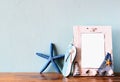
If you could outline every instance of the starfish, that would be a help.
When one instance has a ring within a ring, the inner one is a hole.
[[[47,62],[40,72],[41,73],[47,68],[50,63],[52,63],[54,67],[58,73],[62,73],[61,72],[56,62],[54,61],[57,59],[63,58],[64,57],[63,53],[62,55],[54,55],[56,56],[53,55],[54,47],[53,48],[54,44],[52,42],[50,45],[50,56],[49,56],[45,54],[40,53],[36,53],[36,55],[37,55],[48,60]]]
[[[108,59],[107,61],[106,59],[106,64],[107,66],[111,66],[112,62]]]

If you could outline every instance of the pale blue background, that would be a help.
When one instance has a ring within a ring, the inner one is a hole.
[[[58,51],[58,54],[62,54],[66,52],[65,51],[70,41],[72,40],[73,36],[73,31],[72,29],[74,25],[111,25],[113,30],[112,29],[113,35],[113,42],[114,64],[114,71],[116,72],[120,72],[120,64],[119,66],[120,60],[120,0],[0,0],[0,72],[39,72],[40,68],[46,63],[46,60],[35,55],[36,52],[42,52],[48,54],[49,54],[49,46],[50,42],[54,42],[56,46]],[[48,71],[55,71],[53,70],[51,65],[47,70]]]

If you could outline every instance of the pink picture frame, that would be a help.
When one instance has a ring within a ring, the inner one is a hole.
[[[110,26],[74,26],[73,29],[73,33],[74,39],[73,37],[74,42],[73,43],[76,48],[77,52],[77,55],[74,62],[74,68],[73,75],[76,76],[112,76],[113,74],[113,61],[112,44],[112,27]],[[94,48],[96,49],[91,49]],[[92,42],[91,40],[92,38]]]

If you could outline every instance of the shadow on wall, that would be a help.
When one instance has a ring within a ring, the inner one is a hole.
[[[112,37],[113,47],[113,51],[114,65],[114,70],[115,72],[119,72],[120,66],[119,64],[120,60],[119,62],[120,54],[120,35],[119,37],[120,33],[120,29],[118,28],[114,29],[112,31]]]

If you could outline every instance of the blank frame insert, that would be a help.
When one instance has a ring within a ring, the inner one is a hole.
[[[81,44],[81,64],[82,68],[99,68],[104,59],[104,53],[105,55],[104,46],[104,34],[100,33],[90,33],[84,34],[85,33],[81,34],[81,41],[82,39]]]

